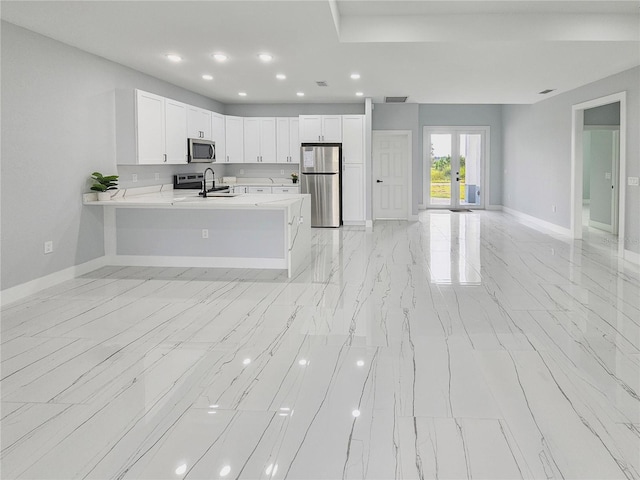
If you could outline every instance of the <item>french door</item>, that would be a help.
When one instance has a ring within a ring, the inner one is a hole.
[[[423,137],[424,141],[424,204],[429,208],[447,208],[451,209],[468,208],[484,208],[484,178],[485,158],[487,149],[488,127],[424,127]]]

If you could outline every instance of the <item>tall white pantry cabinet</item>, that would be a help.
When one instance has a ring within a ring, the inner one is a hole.
[[[343,115],[342,120],[342,154],[343,158],[342,171],[342,208],[343,224],[348,225],[361,225],[365,223],[365,161],[364,156],[365,148],[365,115]]]

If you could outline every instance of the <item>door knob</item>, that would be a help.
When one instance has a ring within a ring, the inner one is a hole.
[[[378,180],[375,181],[378,183],[383,183],[383,181],[378,179]]]

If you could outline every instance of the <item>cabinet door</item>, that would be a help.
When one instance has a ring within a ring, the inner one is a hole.
[[[272,193],[271,189],[273,188],[271,187],[247,187],[247,193],[252,194],[270,194]]]
[[[169,99],[165,99],[165,162],[174,164],[187,163],[187,105]]]
[[[197,138],[211,140],[211,112],[194,106],[189,106],[187,116],[187,120],[188,138]]]
[[[290,137],[291,133],[290,126],[290,118],[276,118],[276,163],[288,163],[290,156]]]
[[[139,164],[157,164],[164,163],[165,146],[164,131],[165,133],[164,120],[164,98],[153,94],[137,90],[136,93],[136,115],[137,137],[137,160]]]
[[[322,142],[331,143],[340,143],[342,140],[342,117],[338,115],[333,116],[325,115],[321,117],[322,121]]]
[[[225,136],[225,119],[224,115],[212,112],[211,117],[211,125],[212,139],[215,143],[216,149],[216,162],[222,162],[226,161]]]
[[[224,160],[231,163],[243,163],[244,153],[243,136],[244,126],[242,117],[226,116],[225,119],[225,146],[226,154]]]
[[[274,117],[260,118],[260,163],[276,163],[276,122]]]
[[[289,163],[300,163],[300,151],[299,128],[299,122],[298,118],[289,118],[290,133],[289,140],[290,140],[289,155]]]
[[[343,221],[348,222],[357,222],[361,223],[365,221],[364,196],[364,169],[362,164],[343,164],[342,185],[342,207]]]
[[[342,151],[344,163],[364,163],[364,115],[351,115],[342,117]]]
[[[260,160],[260,118],[243,118],[244,130],[244,163],[258,163]]]
[[[272,193],[277,194],[275,193],[286,194],[299,194],[299,187],[272,187]]]
[[[320,142],[322,137],[322,118],[318,114],[313,116],[300,116],[299,118],[300,126],[299,124],[300,140],[302,142]]]

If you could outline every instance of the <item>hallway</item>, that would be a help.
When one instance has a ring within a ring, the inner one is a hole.
[[[2,312],[2,478],[180,479],[221,478],[264,479],[547,479],[640,479],[640,277],[637,266],[618,263],[616,243],[599,234],[577,242],[535,231],[498,212],[478,211],[463,213],[425,211],[416,222],[376,222],[373,233],[355,229],[315,229],[310,265],[293,279],[278,271],[107,267],[5,307]]]

